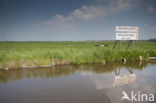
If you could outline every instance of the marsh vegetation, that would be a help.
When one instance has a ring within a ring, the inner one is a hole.
[[[114,49],[112,49],[115,42],[111,41],[84,41],[82,42],[0,42],[0,68],[7,67],[12,68],[21,67],[26,65],[33,66],[47,65],[66,64],[71,64],[92,63],[101,63],[104,61],[119,61],[123,58],[126,58],[127,61],[132,61],[139,60],[139,56],[142,56],[144,61],[146,61],[148,57],[156,56],[156,42],[138,41],[137,43],[135,40],[135,46],[133,50],[131,47],[127,50],[126,50],[128,42],[125,41],[121,42],[121,48],[119,51],[118,46]],[[98,44],[99,45],[107,44],[109,46],[94,46]]]

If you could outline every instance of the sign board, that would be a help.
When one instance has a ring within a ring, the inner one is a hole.
[[[116,40],[138,40],[138,27],[135,27],[131,26],[133,27],[125,26],[116,26]]]

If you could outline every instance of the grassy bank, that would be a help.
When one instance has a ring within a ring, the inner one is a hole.
[[[5,67],[20,67],[24,65],[36,66],[43,65],[67,64],[93,63],[97,63],[105,61],[118,61],[122,59],[122,58],[126,58],[128,61],[132,61],[139,60],[139,56],[142,56],[144,60],[147,60],[147,58],[152,56],[156,56],[156,42],[152,42],[142,41],[135,42],[135,48],[133,49],[130,47],[127,51],[126,49],[128,42],[122,42],[121,44],[122,48],[120,50],[116,47],[115,49],[112,49],[114,42],[112,41],[86,41],[84,42],[0,42],[0,68]],[[95,46],[95,44],[108,44],[108,46],[106,47]]]

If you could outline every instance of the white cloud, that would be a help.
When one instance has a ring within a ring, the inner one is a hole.
[[[45,25],[50,24],[48,25],[53,24],[57,26],[68,27],[69,27],[73,26],[73,22],[71,21],[73,21],[73,17],[72,16],[68,16],[66,17],[59,14],[56,15],[56,16],[51,19],[50,19],[46,21],[41,22],[41,24]]]
[[[92,19],[96,17],[102,16],[106,16],[110,14],[114,14],[118,13],[122,11],[124,11],[131,8],[133,4],[134,3],[129,0],[110,0],[109,4],[105,6],[101,5],[92,5],[88,6],[84,5],[79,9],[74,10],[71,14],[71,16],[74,16],[72,17],[77,18],[85,20]]]
[[[149,6],[148,9],[149,12],[154,12],[155,10],[156,9],[152,6]]]
[[[92,6],[94,5],[88,6],[84,5],[79,9],[73,10],[75,11],[71,13],[72,16],[77,19],[81,19],[86,20],[94,18],[98,16],[105,15],[106,13],[106,12],[103,7],[99,6]]]
[[[110,0],[108,4],[104,6],[105,5],[92,5],[86,6],[88,5],[83,5],[81,8],[77,9],[76,9],[67,16],[63,16],[59,14],[58,14],[54,17],[53,18],[42,22],[41,24],[53,24],[57,25],[66,26],[66,25],[68,26],[74,23],[73,22],[73,21],[78,20],[88,20],[93,19],[98,17],[102,17],[106,16],[110,14],[116,14],[122,11],[128,10],[128,9],[132,8],[133,4],[132,0]]]
[[[112,76],[111,73],[102,74],[98,74],[98,77],[97,74],[89,71],[85,71],[80,73],[82,74],[80,75],[84,76],[88,76],[90,79],[94,84],[96,89],[99,90],[107,88],[108,90],[108,88],[112,88],[113,86],[113,78],[109,78]]]
[[[55,17],[49,20],[41,22],[43,23],[41,24],[50,24],[55,23],[68,22],[73,20],[73,17],[71,16],[65,17],[61,15],[57,14]]]

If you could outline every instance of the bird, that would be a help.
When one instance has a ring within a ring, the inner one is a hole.
[[[121,92],[123,93],[123,98],[122,96],[121,100],[125,99],[130,101],[130,99],[125,91]]]
[[[127,63],[126,62],[126,59],[124,57],[122,60],[123,64]]]

